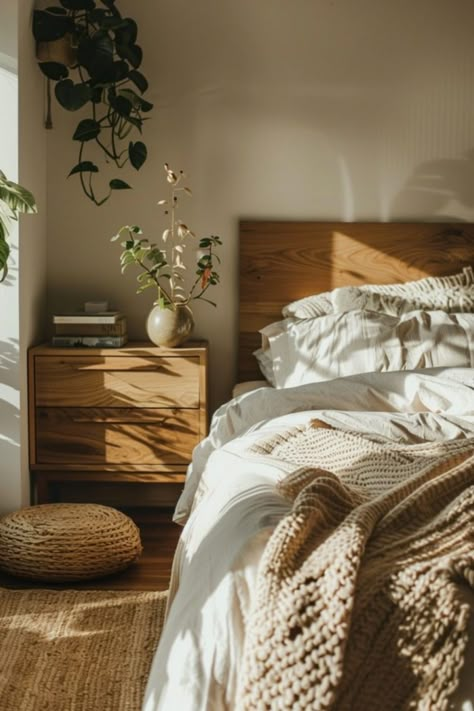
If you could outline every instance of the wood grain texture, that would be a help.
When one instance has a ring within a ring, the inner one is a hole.
[[[144,465],[165,463],[186,465],[190,460],[193,448],[199,443],[199,411],[194,409],[131,409],[58,408],[37,408],[36,427],[36,464],[68,464],[72,458],[76,465],[93,464],[138,464]]]
[[[117,499],[120,504],[134,503],[140,497],[140,505],[161,504],[172,506],[176,502],[193,449],[207,433],[207,343],[197,342],[183,348],[164,349],[146,344],[131,343],[122,349],[68,348],[54,348],[45,344],[29,349],[28,371],[29,391],[29,449],[33,502],[47,502],[52,495],[58,500],[73,493],[80,498],[83,492],[91,502],[108,489],[113,502],[111,485],[120,485],[122,494]],[[147,490],[146,496],[137,497],[138,487]],[[109,503],[106,497],[97,503]]]
[[[162,407],[199,407],[199,382],[198,377],[199,357],[156,357],[134,358],[111,356],[100,357],[71,355],[67,356],[43,356],[37,355],[35,360],[36,380],[36,402],[37,406],[102,407],[135,407],[139,408]]]
[[[240,225],[239,337],[237,382],[261,377],[253,352],[260,344],[259,328],[281,319],[281,310],[284,305],[308,295],[327,291],[337,287],[370,283],[384,284],[409,281],[425,277],[451,274],[474,262],[474,225],[462,223],[370,223],[242,221]]]

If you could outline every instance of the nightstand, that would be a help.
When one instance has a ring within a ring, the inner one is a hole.
[[[131,342],[120,349],[79,347],[61,348],[43,345],[30,348],[28,364],[29,417],[29,454],[34,502],[87,500],[116,505],[174,505],[182,487],[193,449],[207,433],[207,378],[208,346],[202,342],[187,342],[183,347],[171,349],[156,347],[149,343]]]

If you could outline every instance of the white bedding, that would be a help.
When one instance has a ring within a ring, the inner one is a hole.
[[[222,711],[233,708],[247,616],[251,607],[260,558],[265,544],[278,521],[289,511],[289,504],[275,491],[275,484],[296,465],[248,453],[249,446],[263,436],[317,418],[339,428],[376,434],[399,442],[416,443],[474,436],[474,370],[467,368],[442,368],[415,372],[366,374],[284,390],[263,388],[241,395],[219,409],[213,419],[210,435],[196,448],[184,491],[176,510],[176,519],[186,523],[174,562],[168,617],[150,673],[142,710]],[[474,653],[471,649],[453,708],[472,711]],[[474,642],[474,622],[471,617],[471,648]]]

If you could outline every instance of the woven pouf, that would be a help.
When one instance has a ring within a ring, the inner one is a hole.
[[[54,582],[79,581],[108,575],[123,570],[139,557],[142,551],[139,529],[129,517],[114,508],[96,504],[63,504],[57,503],[30,506],[9,514],[0,520],[0,568],[10,574],[28,579]]]

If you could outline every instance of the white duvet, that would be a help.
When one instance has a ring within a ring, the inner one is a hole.
[[[440,368],[420,371],[360,375],[283,390],[264,388],[234,398],[215,413],[209,435],[195,450],[185,487],[176,509],[175,518],[185,524],[174,562],[168,616],[150,671],[142,711],[222,711],[232,709],[237,686],[246,621],[252,602],[259,562],[265,544],[278,521],[288,512],[289,505],[275,491],[275,482],[297,466],[248,453],[248,449],[256,441],[289,426],[301,425],[316,417],[332,425],[349,430],[374,433],[399,442],[412,443],[474,436],[474,370],[467,368]],[[474,623],[471,619],[472,630],[469,650],[460,687],[451,708],[472,711],[474,693]]]

